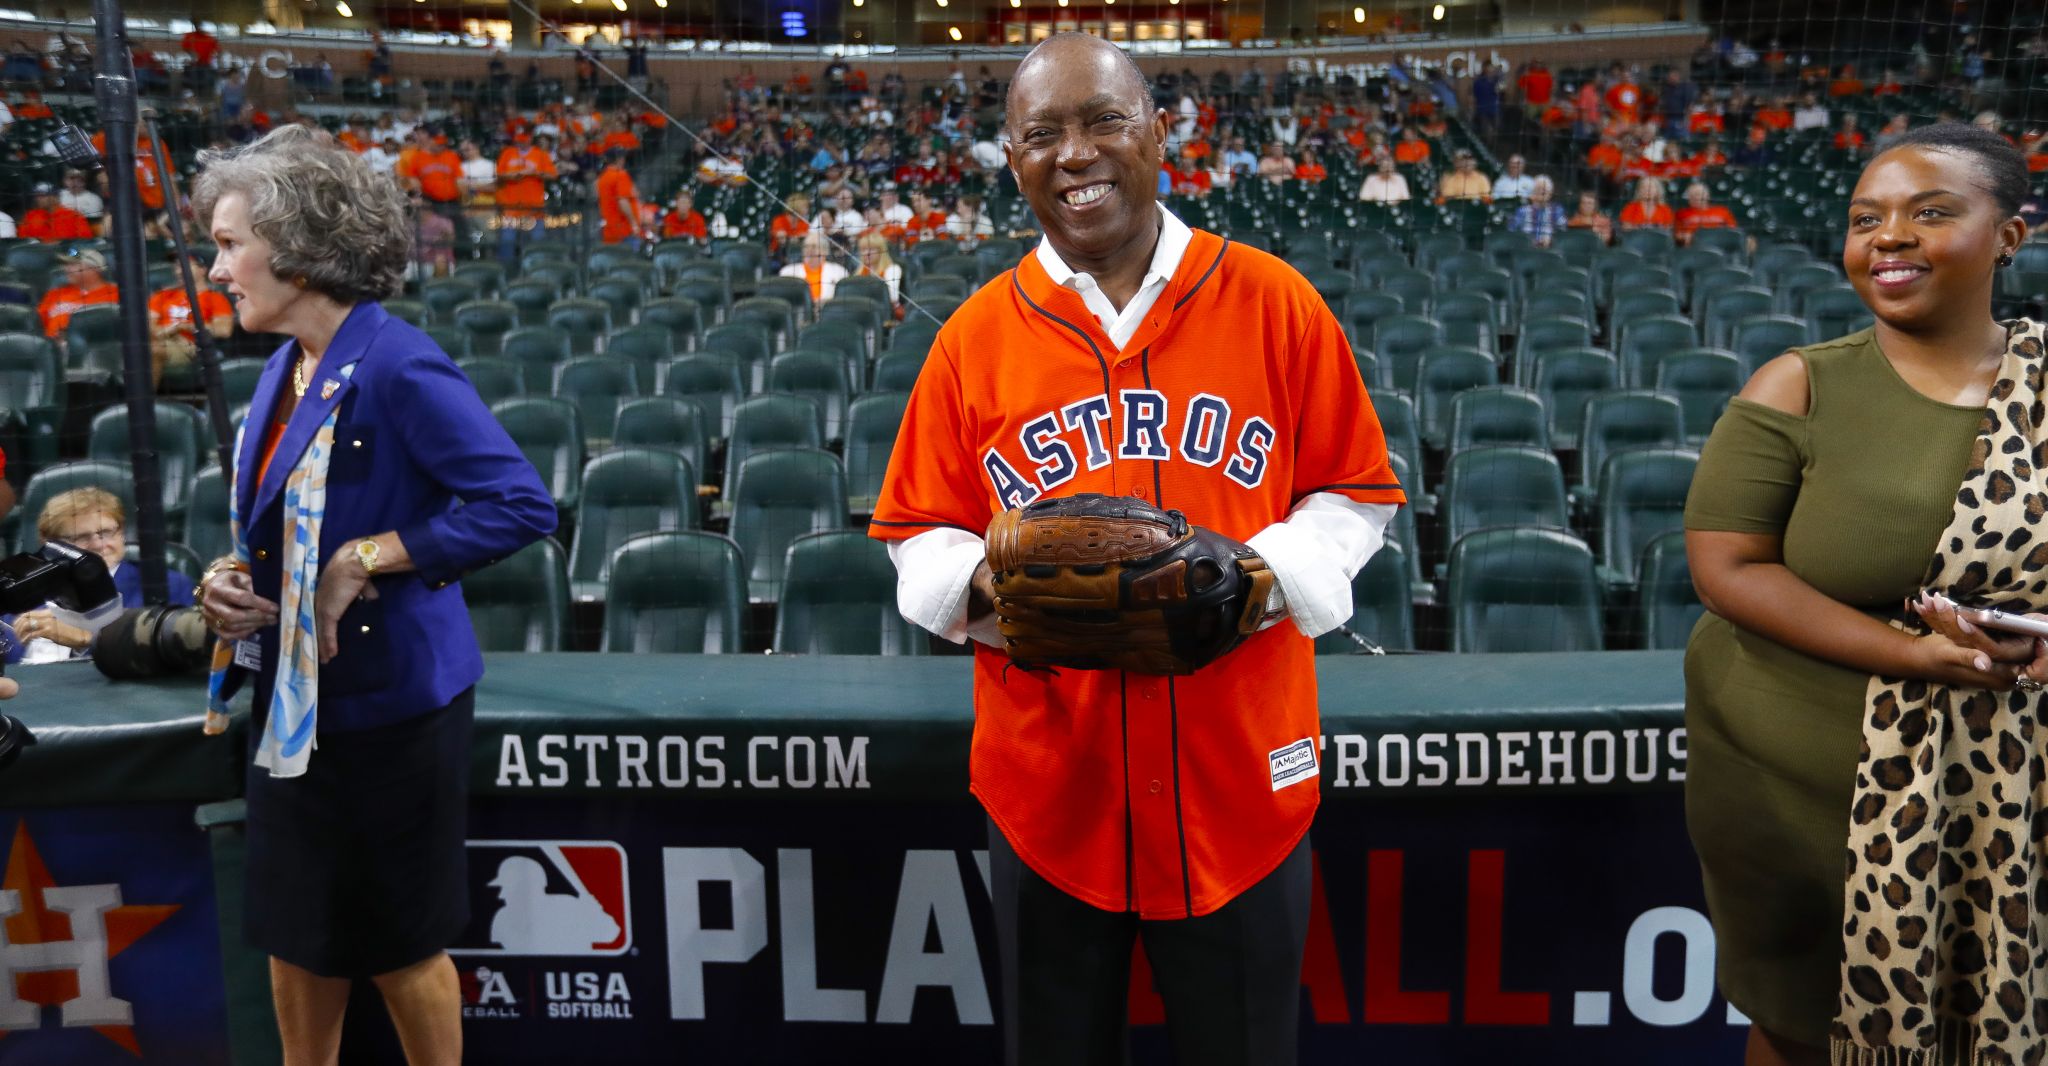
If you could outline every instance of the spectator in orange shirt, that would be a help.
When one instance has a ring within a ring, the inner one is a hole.
[[[506,264],[515,261],[520,248],[540,221],[545,200],[545,181],[558,176],[553,154],[535,144],[527,133],[521,132],[514,135],[513,143],[502,151],[497,161],[496,199],[500,214],[499,256]]]
[[[32,89],[25,92],[21,103],[13,109],[17,120],[49,119],[54,117],[54,113],[44,100],[40,91]]]
[[[1719,104],[1712,100],[1701,100],[1694,105],[1687,118],[1687,132],[1694,135],[1716,134],[1724,132],[1725,128],[1724,118]]]
[[[88,220],[81,214],[60,204],[54,187],[47,183],[37,183],[32,190],[32,205],[19,222],[17,232],[19,237],[49,242],[72,240],[91,240],[95,234]]]
[[[1671,207],[1665,202],[1663,182],[1659,178],[1646,176],[1638,180],[1635,198],[1623,208],[1619,220],[1623,230],[1650,228],[1669,230],[1674,226],[1675,219]]]
[[[787,202],[788,210],[771,220],[769,246],[770,254],[787,258],[789,251],[788,245],[793,241],[801,241],[807,234],[810,228],[810,197],[801,191],[790,194]]]
[[[911,192],[912,217],[904,226],[904,241],[907,246],[922,240],[951,239],[947,229],[948,213],[937,207],[927,190],[917,189]]]
[[[1417,165],[1427,162],[1431,155],[1430,144],[1421,137],[1420,131],[1415,125],[1411,124],[1403,127],[1399,138],[1394,147],[1393,154],[1397,163],[1405,165]]]
[[[702,214],[694,209],[692,193],[686,188],[678,191],[671,207],[663,219],[662,234],[664,239],[691,239],[701,242],[709,240],[706,222]]]
[[[181,369],[191,364],[196,348],[196,333],[192,324],[191,305],[180,277],[170,285],[152,294],[148,302],[151,325],[151,350],[154,381],[161,381],[166,369]],[[207,263],[195,255],[190,262],[205,326],[212,336],[223,337],[232,331],[233,306],[223,294],[207,285]]]
[[[604,166],[597,179],[595,191],[603,221],[601,239],[604,244],[624,244],[635,249],[639,247],[640,217],[640,203],[636,186],[624,167],[624,152],[614,149],[604,154]]]
[[[1610,66],[1610,83],[1604,94],[1604,101],[1608,112],[1629,124],[1639,121],[1643,100],[1642,90],[1634,81],[1632,76],[1622,64],[1617,63]]]
[[[1689,159],[1692,174],[1699,174],[1710,168],[1725,167],[1728,162],[1728,158],[1718,139],[1710,137],[1698,152]]]
[[[1704,184],[1695,182],[1686,189],[1685,195],[1687,206],[1677,213],[1675,225],[1675,236],[1678,244],[1687,245],[1697,230],[1707,228],[1735,228],[1738,222],[1726,206],[1710,204],[1710,192]]]
[[[118,291],[114,285],[106,281],[104,274],[106,266],[104,256],[96,250],[85,249],[72,251],[63,260],[67,284],[47,291],[38,309],[47,335],[62,344],[64,331],[74,313],[84,307],[97,304],[118,304]]]
[[[1860,130],[1857,116],[1853,113],[1845,113],[1841,119],[1841,129],[1834,135],[1833,142],[1835,148],[1859,156],[1866,144],[1866,137]]]
[[[1624,155],[1620,146],[1613,138],[1604,136],[1587,153],[1587,163],[1589,167],[1610,178],[1618,176],[1624,161]]]
[[[1840,69],[1837,77],[1830,83],[1829,92],[1830,97],[1840,97],[1860,95],[1865,91],[1865,84],[1858,78],[1853,64],[1844,64]]]
[[[1542,62],[1532,60],[1517,79],[1517,84],[1524,106],[1531,114],[1540,115],[1546,112],[1553,103],[1554,77]]]
[[[1780,132],[1790,130],[1793,125],[1793,116],[1784,98],[1778,98],[1758,108],[1753,118],[1755,124],[1771,131]]]
[[[641,140],[631,131],[624,116],[615,116],[609,123],[609,127],[599,145],[600,152],[607,152],[615,149],[625,152],[637,151],[641,146]]]
[[[1594,192],[1582,192],[1579,196],[1576,212],[1566,220],[1567,229],[1584,229],[1595,233],[1604,244],[1611,244],[1613,239],[1613,220],[1600,209],[1598,197]]]
[[[1876,97],[1891,95],[1899,95],[1903,93],[1903,85],[1896,71],[1888,69],[1879,83],[1871,89],[1871,96]]]
[[[1304,146],[1294,170],[1295,180],[1311,183],[1319,183],[1327,177],[1327,171],[1319,162],[1314,147]]]
[[[2024,140],[2023,149],[2028,170],[2033,173],[2048,172],[2048,131],[2036,131],[2028,134]]]

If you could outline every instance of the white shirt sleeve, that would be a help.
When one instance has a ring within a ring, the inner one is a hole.
[[[1314,638],[1337,627],[1352,616],[1351,580],[1384,542],[1386,528],[1396,513],[1397,505],[1358,503],[1336,492],[1315,493],[1300,501],[1286,519],[1257,533],[1246,543],[1263,557],[1276,576],[1288,615],[1302,634]]]
[[[964,643],[971,638],[999,647],[1001,638],[993,611],[972,626],[967,619],[970,584],[976,569],[987,558],[984,538],[963,530],[941,527],[887,545],[889,555],[898,572],[897,597],[899,611],[908,621],[955,643]]]

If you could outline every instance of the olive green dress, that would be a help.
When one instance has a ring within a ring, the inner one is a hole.
[[[1716,936],[1719,981],[1729,1001],[1768,1031],[1809,1044],[1824,1045],[1836,1007],[1842,946],[1844,853],[1868,675],[1807,656],[1708,613],[1691,634],[1685,662],[1688,747],[1686,810]],[[1781,534],[1786,567],[1824,594],[1877,616],[1891,616],[1916,590],[1951,512],[1983,412],[1929,400],[1907,384],[1879,351],[1871,329],[1802,350],[1808,368],[1811,408],[1803,418],[1737,398],[1720,419],[1703,451],[1685,511],[1686,529]]]

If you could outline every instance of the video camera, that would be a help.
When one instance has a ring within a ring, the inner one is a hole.
[[[93,631],[93,662],[102,674],[118,681],[193,670],[210,660],[211,638],[201,611],[193,607],[152,606],[122,610],[118,591],[100,556],[53,540],[34,551],[0,559],[0,614],[17,614],[49,604],[80,616]],[[0,769],[10,764],[24,747],[35,742],[31,732],[17,719],[0,713]]]

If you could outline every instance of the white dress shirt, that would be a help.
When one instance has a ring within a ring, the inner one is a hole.
[[[1336,492],[1314,493],[1298,502],[1287,518],[1255,534],[1246,543],[1263,557],[1278,581],[1268,610],[1285,612],[1304,635],[1315,637],[1333,629],[1352,615],[1351,580],[1384,541],[1385,529],[1397,511],[1395,505],[1358,503]],[[998,647],[1002,643],[993,612],[970,625],[966,616],[972,575],[987,556],[983,538],[967,531],[942,526],[887,545],[898,572],[898,608],[907,620],[958,644],[972,638]],[[1091,275],[1071,269],[1044,238],[1034,253],[1053,282],[1076,291],[1120,351],[1130,340],[1175,273],[1191,241],[1193,231],[1161,205],[1162,225],[1154,254],[1137,294],[1118,311]]]
[[[1535,181],[1534,177],[1525,173],[1518,176],[1504,174],[1495,180],[1492,194],[1494,199],[1528,199],[1532,194]]]
[[[1363,201],[1386,204],[1407,202],[1412,196],[1404,176],[1398,173],[1390,176],[1374,173],[1364,178],[1358,198]]]

